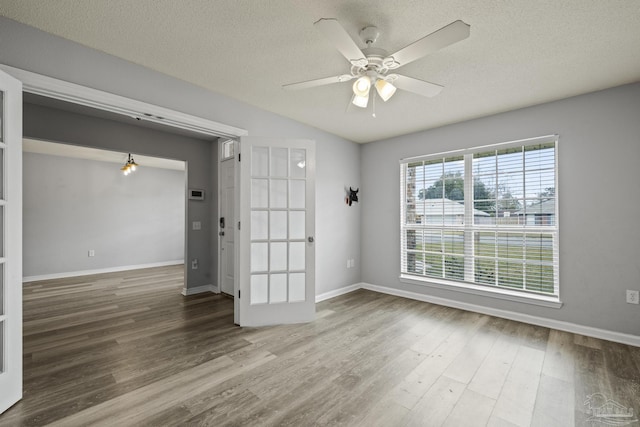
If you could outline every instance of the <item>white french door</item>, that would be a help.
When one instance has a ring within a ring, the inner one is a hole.
[[[0,71],[0,414],[22,398],[22,183],[22,85],[20,81]]]
[[[242,137],[240,144],[240,214],[239,235],[239,280],[240,326],[256,326],[289,323],[309,322],[315,319],[315,141],[301,140]]]

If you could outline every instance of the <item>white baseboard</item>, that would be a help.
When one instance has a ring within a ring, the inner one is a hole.
[[[75,277],[89,275],[117,272],[149,268],[159,267],[184,264],[184,260],[174,260],[162,262],[124,266],[104,268],[100,269],[86,270],[50,274],[33,276],[27,276],[23,277],[23,283],[44,280],[49,280],[62,278]]]
[[[209,284],[201,286],[189,288],[183,288],[181,292],[183,296],[188,296],[203,293],[209,292],[216,293],[220,293],[220,292],[217,285]]]
[[[610,341],[640,347],[640,336],[628,334],[581,325],[569,322],[561,321],[504,310],[466,303],[444,298],[366,283],[363,282],[344,287],[321,294],[316,295],[316,303],[342,295],[360,289],[366,289],[372,291],[406,298],[464,310],[493,316],[540,326]]]
[[[373,291],[387,294],[431,303],[460,309],[531,324],[563,331],[574,333],[624,344],[640,347],[640,336],[622,333],[561,321],[525,314],[510,311],[491,308],[423,294],[365,283],[361,283],[361,288]]]
[[[315,300],[316,303],[329,299],[348,293],[352,292],[361,288],[363,284],[358,282],[357,284],[351,285],[316,295]]]

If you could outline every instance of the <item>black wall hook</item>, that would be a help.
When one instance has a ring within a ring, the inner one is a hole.
[[[351,206],[353,202],[358,202],[358,198],[357,193],[359,192],[359,188],[358,187],[355,191],[350,187],[349,186],[349,191],[345,200],[347,205]]]

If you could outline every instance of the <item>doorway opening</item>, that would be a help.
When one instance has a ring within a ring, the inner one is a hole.
[[[126,177],[121,170],[131,154],[122,152],[30,139],[23,139],[23,243],[24,249],[23,282],[72,277],[93,274],[185,264],[186,164],[182,161],[133,154],[138,169]]]

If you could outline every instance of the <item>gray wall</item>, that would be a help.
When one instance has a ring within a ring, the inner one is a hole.
[[[360,187],[360,149],[359,145],[302,124],[205,90],[201,88],[88,48],[13,21],[0,17],[0,63],[27,70],[209,119],[248,130],[251,136],[306,138],[315,140],[317,148],[316,231],[316,292],[322,293],[360,282],[360,226],[359,206],[345,207],[343,194],[345,186]],[[191,187],[209,189],[216,186],[217,165],[211,161],[212,152],[176,142],[156,142],[147,139],[139,143],[127,136],[125,142],[119,140],[115,129],[113,135],[103,137],[95,146],[125,151],[134,150],[131,144],[140,144],[140,153],[189,161],[188,179]],[[203,222],[203,232],[198,235],[196,243],[190,230],[188,244],[189,258],[200,257],[202,267],[198,275],[188,277],[188,287],[194,287],[218,282],[215,262],[217,255],[212,231],[217,213],[217,200],[213,197],[196,206],[189,202],[189,221],[198,218]],[[78,138],[90,131],[90,125],[85,125],[86,132],[77,132],[61,127],[56,131],[61,138],[49,138],[63,142],[69,142],[68,137]],[[27,131],[45,133],[50,131],[31,120]],[[356,268],[346,269],[347,258],[356,259]],[[28,114],[37,114],[35,106]],[[138,131],[132,129],[127,131],[133,135]]]
[[[185,172],[140,166],[135,173],[124,177],[118,164],[33,153],[23,153],[23,276],[35,276],[158,263],[184,259]],[[95,257],[88,257],[88,249],[95,250]]]
[[[247,129],[252,136],[275,136],[308,138],[317,140],[317,292],[321,293],[362,281],[492,307],[640,335],[640,309],[624,302],[624,289],[640,287],[640,228],[636,223],[640,215],[640,176],[636,164],[640,158],[639,128],[640,86],[636,84],[436,129],[430,131],[359,146],[337,137],[68,41],[0,17],[0,62],[5,64]],[[565,304],[562,309],[550,309],[454,292],[407,285],[399,282],[399,158],[506,141],[553,133],[560,134],[559,154],[560,234],[560,275],[561,297]],[[216,165],[209,150],[164,141],[157,144],[148,140],[142,143],[142,153],[182,159],[190,157],[189,179],[194,179],[194,187],[215,188]],[[215,247],[211,243],[217,201],[209,200],[190,215],[203,220],[204,233],[193,244],[190,232],[189,255],[209,259],[206,276],[189,277],[189,287],[215,282]],[[361,203],[348,208],[343,203],[343,186],[360,186]],[[103,142],[109,147],[126,151],[133,140],[120,142],[112,136]],[[356,258],[356,269],[346,269],[346,258]],[[59,129],[60,135],[69,136],[69,129]],[[195,151],[207,154],[193,159]],[[174,155],[163,155],[154,151],[170,152]]]
[[[213,194],[210,180],[211,168],[210,159],[212,147],[211,142],[99,118],[32,104],[24,104],[23,113],[23,132],[25,137],[111,150],[186,161],[187,165],[187,180],[189,187],[203,189],[209,194]],[[190,200],[187,204],[187,225],[194,221],[202,221],[202,230],[193,230],[187,227],[187,260],[199,258],[199,270],[186,269],[188,287],[195,287],[216,283],[212,276],[210,227],[211,207],[210,203]]]
[[[630,334],[640,335],[640,307],[625,303],[625,289],[640,289],[640,167],[640,83],[620,87],[405,136],[363,145],[362,150],[362,240],[362,278],[364,282],[416,292],[478,305],[517,312]],[[401,283],[399,255],[400,238],[399,227],[399,160],[407,157],[508,141],[559,133],[558,185],[560,222],[560,293],[564,306],[560,309],[547,308]]]

